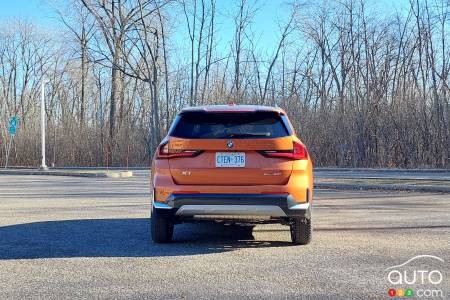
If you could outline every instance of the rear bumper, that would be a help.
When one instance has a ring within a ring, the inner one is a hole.
[[[152,206],[159,211],[181,217],[189,217],[206,215],[221,216],[254,216],[277,217],[303,217],[310,218],[311,214],[311,207],[309,202],[298,203],[291,195],[283,194],[193,194],[172,194],[167,200],[167,202],[154,202]],[[306,199],[309,200],[309,194]]]

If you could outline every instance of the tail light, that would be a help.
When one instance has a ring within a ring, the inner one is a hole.
[[[271,150],[261,151],[260,153],[267,157],[282,158],[290,159],[295,160],[304,160],[308,159],[308,153],[305,147],[305,146],[300,143],[296,142],[293,142],[293,149],[291,150]]]
[[[174,149],[170,149],[167,141],[158,147],[157,158],[160,159],[180,158],[183,157],[194,157],[198,155],[203,151],[199,150],[192,150]]]

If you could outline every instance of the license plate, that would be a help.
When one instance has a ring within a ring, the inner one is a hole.
[[[231,168],[238,167],[245,167],[245,153],[243,152],[216,152],[216,161],[215,163],[216,167],[227,167]]]

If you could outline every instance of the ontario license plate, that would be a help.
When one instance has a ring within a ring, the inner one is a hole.
[[[222,167],[226,168],[227,167],[231,168],[238,167],[245,167],[245,161],[246,161],[244,152],[216,152],[216,161],[215,163],[216,167]]]

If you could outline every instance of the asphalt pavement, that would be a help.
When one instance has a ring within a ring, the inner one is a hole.
[[[395,192],[315,190],[313,220],[314,232],[312,244],[305,246],[291,246],[288,227],[277,225],[257,225],[252,238],[240,239],[226,226],[202,224],[186,224],[175,226],[175,243],[164,245],[152,244],[149,233],[150,201],[148,171],[135,171],[133,178],[87,178],[40,176],[0,175],[0,299],[47,298],[51,299],[74,298],[185,298],[189,299],[238,298],[252,298],[379,299],[388,298],[388,288],[412,288],[416,297],[419,290],[440,290],[444,298],[450,296],[450,194]],[[403,263],[418,255],[432,255],[440,258],[446,262],[417,259],[409,263],[409,268],[420,262],[420,266],[439,270],[443,276],[442,283],[435,285],[395,285],[389,282],[387,268]]]

